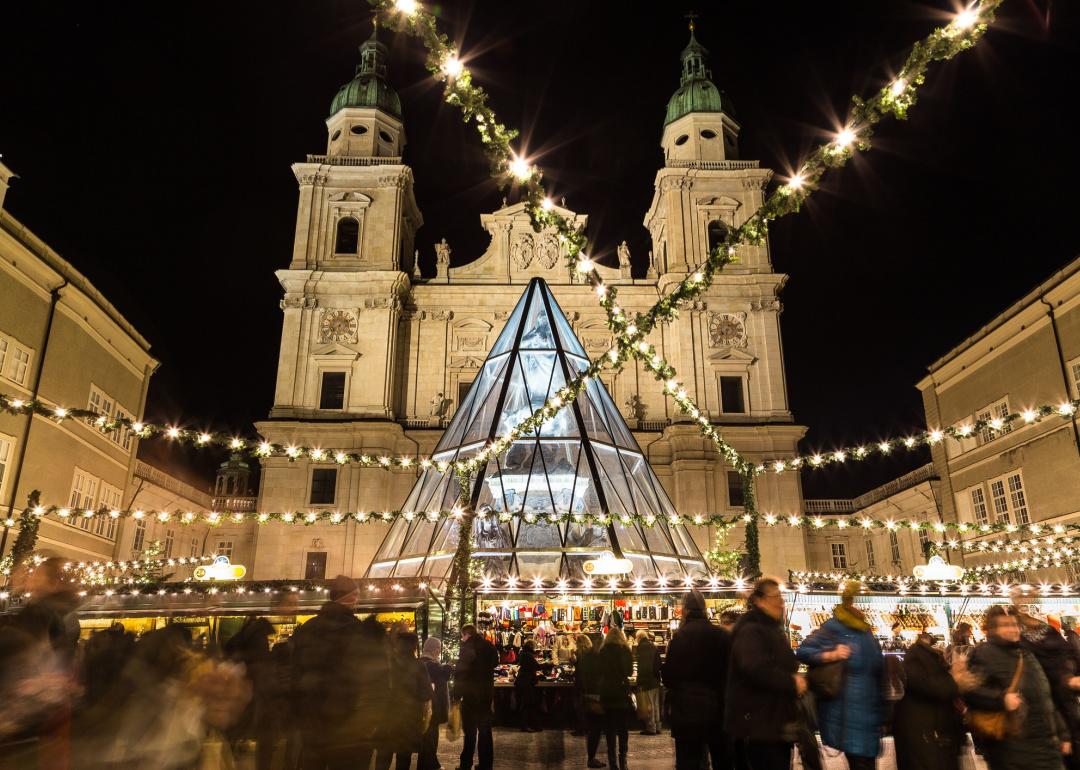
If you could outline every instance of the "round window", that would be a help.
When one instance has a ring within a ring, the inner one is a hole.
[[[684,134],[680,136],[676,139],[674,143],[676,146],[680,146],[684,144],[688,141],[689,136]]]
[[[716,138],[717,134],[715,133],[717,132],[707,129],[700,131],[700,136],[705,139],[711,139]]]
[[[352,126],[350,130],[352,134],[358,135],[362,135],[368,132],[368,128],[362,124],[358,124]]]
[[[387,143],[393,143],[393,137],[387,132],[383,130],[379,130],[379,138],[383,141]]]
[[[331,141],[336,141],[340,138],[341,134],[341,130],[339,129],[332,134]]]

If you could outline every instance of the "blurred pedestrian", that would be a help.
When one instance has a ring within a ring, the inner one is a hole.
[[[671,729],[675,744],[677,770],[699,770],[707,753],[714,770],[723,770],[731,766],[727,737],[724,733],[724,702],[729,664],[731,639],[729,634],[708,620],[704,598],[698,591],[691,591],[683,596],[680,627],[671,639],[662,672],[663,682],[669,693]]]
[[[399,631],[390,635],[391,645],[391,693],[387,706],[389,714],[386,741],[387,746],[394,752],[396,770],[409,770],[412,754],[419,753],[422,739],[431,721],[433,693],[431,681],[424,663],[417,659],[418,636],[412,631]]]
[[[538,686],[540,667],[535,655],[535,647],[531,640],[524,643],[518,661],[518,668],[514,683],[514,691],[517,702],[520,720],[520,729],[524,732],[539,732],[538,721],[539,699]]]
[[[376,748],[382,748],[385,735],[385,712],[390,695],[389,663],[384,630],[375,620],[377,628],[365,627],[354,614],[359,588],[352,578],[340,574],[331,582],[328,602],[322,606],[316,616],[299,627],[293,635],[292,682],[301,737],[301,767],[305,770],[339,770],[346,767],[367,767]],[[376,767],[389,765],[389,757],[382,751]]]
[[[968,668],[979,677],[978,684],[964,691],[963,696],[970,710],[1005,715],[1005,727],[1000,735],[992,735],[973,730],[990,770],[1062,770],[1064,744],[1069,740],[1064,725],[1055,709],[1049,683],[1035,656],[1021,646],[1021,629],[1019,621],[1011,609],[998,605],[987,610],[985,622],[987,641],[976,646],[967,659]],[[976,720],[971,723],[976,729],[980,722]]]
[[[833,617],[802,642],[797,651],[797,658],[812,668],[842,660],[844,668],[840,692],[836,697],[818,702],[819,727],[823,744],[842,751],[851,770],[873,770],[880,747],[880,740],[885,713],[882,685],[883,659],[880,647],[862,610],[854,606],[854,599],[861,590],[861,584],[849,580],[844,586],[841,603],[834,608]]]
[[[449,720],[449,691],[448,684],[452,671],[450,666],[441,662],[442,648],[442,640],[436,637],[430,637],[424,641],[421,660],[426,669],[432,688],[432,712],[429,724],[421,741],[421,747],[417,762],[418,770],[440,770],[441,766],[437,755],[440,726]]]
[[[942,652],[935,647],[933,636],[923,631],[906,651],[902,662],[905,679],[904,697],[896,704],[893,721],[893,729],[898,770],[959,770],[961,747],[965,732],[956,702],[960,692]]]
[[[756,582],[748,600],[748,610],[736,624],[731,638],[730,667],[726,689],[725,732],[736,744],[741,766],[753,770],[788,770],[799,723],[798,697],[806,691],[806,678],[798,672],[798,664],[783,626],[785,603],[778,578],[764,577]]]
[[[639,716],[643,717],[643,735],[659,735],[661,722],[660,705],[660,654],[647,630],[639,630],[636,635],[636,643],[634,649],[634,656],[636,667],[636,679]]]
[[[617,624],[610,626],[597,655],[596,661],[600,699],[604,714],[604,726],[609,767],[627,770],[628,738],[629,720],[633,709],[629,679],[633,672],[633,659],[629,644],[621,628]],[[616,744],[618,753],[616,757]]]
[[[952,665],[956,657],[966,657],[974,647],[974,642],[973,629],[971,624],[962,621],[957,624],[951,633],[950,642],[945,654],[947,662]]]
[[[478,633],[475,626],[468,624],[461,628],[462,645],[454,674],[454,695],[461,700],[462,723],[464,739],[458,770],[472,770],[474,754],[478,756],[478,770],[492,770],[494,759],[492,729],[494,682],[494,670],[498,663],[498,655],[494,646]]]
[[[15,615],[4,618],[0,633],[0,756],[14,763],[16,756],[22,757],[18,762],[37,763],[43,768],[66,768],[69,756],[72,710],[76,695],[77,675],[75,664],[79,627],[75,613],[79,600],[65,568],[65,560],[53,556],[31,567],[19,565],[10,578],[13,590],[29,595],[29,600]]]
[[[587,768],[600,768],[605,766],[604,762],[596,758],[604,722],[600,691],[600,682],[598,664],[598,652],[586,634],[579,634],[577,638],[577,662],[575,672],[575,686],[581,700],[585,727],[587,755]]]
[[[256,770],[270,770],[276,745],[279,725],[273,717],[273,700],[277,684],[275,680],[269,639],[275,633],[272,625],[265,617],[249,616],[239,630],[225,642],[223,649],[226,659],[243,665],[246,677],[252,688],[252,698],[243,716],[231,732],[230,736],[234,741],[241,738],[254,740],[256,744]]]

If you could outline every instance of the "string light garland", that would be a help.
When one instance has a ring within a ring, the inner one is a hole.
[[[1014,589],[1019,589],[1027,593],[1037,592],[1045,596],[1056,594],[1075,597],[1075,586],[1069,583],[1058,583],[1040,582],[1035,586],[1022,582],[986,582],[990,574],[976,575],[969,570],[961,581],[921,580],[909,576],[895,575],[876,575],[851,571],[805,571],[791,570],[788,577],[796,592],[805,593],[811,590],[824,590],[839,591],[846,582],[861,582],[869,592],[886,592],[904,595],[911,593],[967,596],[980,594],[984,596],[1009,596]],[[1015,572],[1016,568],[998,569],[998,573]]]
[[[959,441],[970,440],[980,435],[986,435],[995,438],[1005,435],[1013,430],[1016,425],[1031,425],[1054,419],[1069,420],[1080,411],[1080,399],[1052,405],[1046,404],[1012,413],[1005,416],[978,420],[956,426],[929,429],[900,438],[889,438],[854,446],[846,446],[826,452],[821,452],[784,459],[772,459],[765,461],[759,466],[763,471],[777,474],[805,469],[819,469],[829,466],[862,461],[875,456],[889,456],[895,451],[913,451],[925,446],[932,447],[948,439]]]
[[[1040,553],[1049,546],[1056,545],[1068,545],[1074,543],[1080,543],[1080,537],[1071,535],[1063,536],[1048,535],[1040,537],[1034,537],[1030,539],[972,540],[960,541],[956,540],[940,541],[935,543],[934,547],[940,551],[945,549],[958,550],[971,554],[994,553]],[[1061,525],[1069,531],[1080,531],[1080,525]]]

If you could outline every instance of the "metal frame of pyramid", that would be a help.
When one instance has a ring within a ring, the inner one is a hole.
[[[474,558],[481,559],[488,577],[530,580],[582,579],[584,562],[610,552],[632,560],[632,577],[682,579],[709,575],[704,560],[686,528],[667,524],[676,511],[602,383],[594,376],[577,399],[533,435],[517,439],[502,458],[492,458],[473,481],[471,505],[484,515],[474,522]],[[452,468],[440,473],[437,464],[468,458],[492,440],[507,433],[589,365],[589,358],[544,280],[532,278],[432,455],[433,464],[420,475],[401,509],[416,515],[396,519],[367,571],[367,577],[423,577],[436,582],[446,579],[458,541],[459,523],[455,519],[426,514],[453,509],[461,491]],[[610,518],[606,525],[594,521],[601,513]]]

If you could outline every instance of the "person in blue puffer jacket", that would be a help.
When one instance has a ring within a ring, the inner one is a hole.
[[[834,617],[802,642],[796,653],[798,659],[812,667],[839,660],[845,661],[843,688],[838,698],[818,701],[819,722],[822,744],[843,751],[851,770],[873,770],[880,747],[881,730],[885,715],[882,690],[883,656],[879,645],[863,612],[854,606],[854,597],[862,590],[859,583],[847,582],[843,591],[841,604],[834,609]]]

